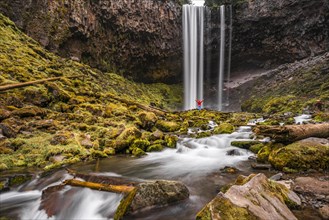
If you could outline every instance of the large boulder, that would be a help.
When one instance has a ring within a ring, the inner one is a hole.
[[[220,193],[198,213],[196,218],[199,220],[237,219],[242,220],[260,219],[265,220],[273,219],[278,220],[285,220],[287,219],[292,220],[297,219],[286,205],[293,207],[301,204],[299,197],[293,192],[289,190],[284,186],[274,181],[269,180],[264,174],[258,174],[256,175],[251,175],[241,182],[242,185],[234,185],[230,187],[226,193]]]
[[[291,144],[273,151],[269,154],[269,161],[276,169],[283,170],[290,170],[303,171],[311,169],[320,170],[329,170],[329,142],[327,139],[315,138],[308,138]]]
[[[114,218],[116,220],[121,219],[125,215],[130,214],[143,209],[152,207],[157,206],[164,206],[180,201],[187,199],[189,196],[189,191],[187,187],[182,183],[177,181],[157,180],[158,181],[153,181],[141,183],[121,201]]]

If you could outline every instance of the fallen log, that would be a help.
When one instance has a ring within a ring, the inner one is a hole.
[[[107,96],[111,98],[124,103],[128,105],[134,105],[141,109],[152,112],[158,115],[163,116],[167,113],[166,111],[162,110],[152,107],[146,106],[136,102],[131,101],[117,97],[111,94],[107,94]]]
[[[257,126],[253,128],[253,132],[257,135],[261,135],[264,136],[269,137],[277,142],[284,143],[291,143],[300,140],[305,139],[310,137],[327,138],[329,137],[329,123],[326,123],[322,124],[313,124],[297,125],[275,126],[269,126],[263,125]]]
[[[132,181],[128,179],[120,177],[108,176],[101,175],[97,174],[89,174],[79,173],[74,170],[66,168],[67,172],[76,178],[79,178],[84,180],[88,182],[98,183],[100,184],[117,185],[137,186],[140,182],[134,181]]]
[[[32,81],[19,83],[11,84],[0,86],[0,91],[4,91],[28,86],[42,83],[46,82],[51,81],[61,80],[65,78],[77,78],[82,76],[68,76],[66,77],[55,77],[39,80]]]
[[[70,180],[65,180],[63,183],[63,185],[68,185],[80,187],[85,187],[96,190],[112,192],[117,193],[128,193],[135,189],[136,188],[132,186],[120,185],[113,185],[97,183],[80,181],[75,179],[68,179]]]

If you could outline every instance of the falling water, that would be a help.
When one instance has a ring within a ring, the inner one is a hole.
[[[204,45],[203,41],[204,21],[204,7],[200,6],[184,5],[183,8],[183,22],[184,54],[184,109],[191,109],[196,108],[196,99],[203,99],[203,95],[204,61],[204,53],[203,49]]]
[[[223,91],[224,85],[224,70],[225,52],[225,7],[223,4],[220,8],[220,31],[220,50],[219,69],[219,84],[218,88],[219,94],[218,93],[219,98],[218,102],[219,108],[219,110],[222,110],[223,97],[223,93],[220,91]]]
[[[204,94],[209,106],[216,107],[216,109],[223,110],[223,106],[227,106],[229,103],[229,91],[226,90],[224,83],[229,81],[230,75],[232,24],[232,7],[223,5],[220,8],[220,24],[219,22],[220,32],[219,36],[212,37],[212,31],[208,29],[216,26],[211,24],[211,19],[210,10],[204,6],[183,5],[183,29],[184,51],[184,109],[187,110],[196,108],[196,99],[204,100]],[[211,61],[212,56],[208,49],[206,58],[204,55],[204,51],[205,43],[211,46],[213,40],[217,41],[218,38],[218,69],[211,70],[212,66]],[[211,94],[208,90],[212,87],[206,84],[212,83],[213,79],[209,76],[211,72],[217,72],[218,80],[216,88],[218,94]],[[204,69],[208,70],[206,76],[204,74]],[[209,103],[209,100],[211,100],[216,103]],[[212,96],[216,96],[217,101]],[[208,80],[204,80],[205,76]]]

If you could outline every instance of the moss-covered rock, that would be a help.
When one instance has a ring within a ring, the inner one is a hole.
[[[180,129],[180,125],[177,123],[173,121],[158,120],[156,124],[156,127],[162,131],[167,132],[171,132],[178,131]]]
[[[257,156],[257,161],[261,163],[264,163],[268,161],[269,156],[271,152],[271,146],[269,145],[267,145],[263,147],[258,151]]]
[[[261,144],[260,143],[259,141],[232,141],[231,144],[233,146],[245,149],[249,149],[253,146],[257,144]]]
[[[320,139],[314,138],[310,138],[312,139],[307,139],[300,141],[294,143],[278,149],[271,152],[269,156],[269,162],[277,169],[282,170],[286,168],[302,171],[311,169],[320,170],[329,170],[329,147],[327,144],[323,144]]]
[[[144,155],[146,155],[146,153],[144,152],[145,151],[137,147],[134,147],[132,150],[132,155],[137,156],[135,157],[140,157]]]
[[[139,148],[143,150],[144,151],[150,146],[150,142],[148,140],[144,139],[139,139],[135,140],[131,146],[132,149],[137,148]]]
[[[253,145],[248,149],[251,151],[256,154],[258,154],[258,153],[265,145],[263,143],[259,143],[254,145]]]
[[[170,148],[176,148],[177,140],[178,142],[178,137],[174,135],[166,135],[165,138],[165,142],[167,147]]]
[[[159,144],[153,144],[149,146],[146,151],[148,152],[157,151],[162,151],[164,149],[163,145]]]
[[[146,112],[144,111],[140,113],[139,112],[138,117],[141,122],[141,124],[142,128],[143,128],[150,131],[155,124],[157,122],[158,118],[153,112]]]
[[[221,124],[214,128],[214,129],[213,133],[216,134],[229,134],[235,131],[235,129],[233,125],[228,123],[223,123]]]

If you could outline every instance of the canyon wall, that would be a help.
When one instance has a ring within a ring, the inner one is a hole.
[[[179,80],[181,72],[181,6],[184,0],[25,0],[3,0],[0,4],[0,12],[12,19],[23,31],[40,43],[47,49],[62,56],[78,60],[105,71],[113,71],[134,79],[147,82],[158,81],[170,82]]]

